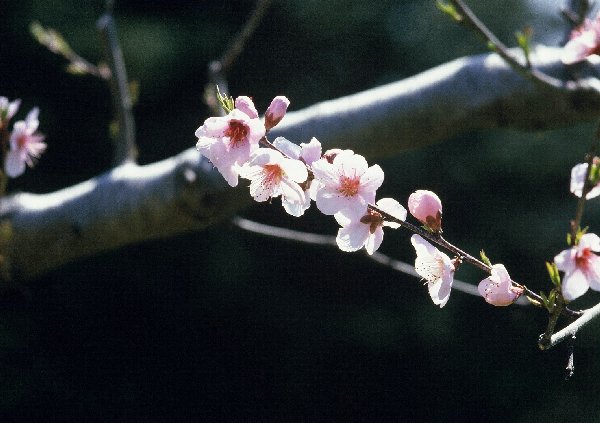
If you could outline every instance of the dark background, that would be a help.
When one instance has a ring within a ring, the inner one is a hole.
[[[534,420],[596,422],[600,417],[598,394],[600,377],[598,324],[592,324],[577,336],[575,378],[564,382],[565,347],[541,353],[535,344],[546,323],[544,313],[530,307],[492,308],[479,298],[455,292],[444,309],[435,308],[419,281],[377,265],[360,255],[259,237],[226,223],[207,231],[137,245],[75,263],[33,282],[25,292],[0,299],[0,421],[225,421],[229,422],[468,421],[530,422]],[[403,203],[415,188],[436,190],[444,202],[445,235],[473,254],[483,247],[494,262],[504,262],[513,277],[536,290],[549,289],[544,263],[565,247],[565,234],[576,203],[568,193],[568,174],[592,141],[592,124],[549,132],[525,133],[508,131],[469,133],[437,145],[378,161],[387,177],[378,197],[391,196]],[[281,0],[275,2],[229,76],[232,95],[251,95],[262,111],[276,94],[285,94],[292,100],[291,110],[400,79],[461,56],[486,51],[481,42],[438,12],[433,1]],[[102,9],[101,2],[22,0],[0,3],[0,95],[23,99],[19,119],[34,105],[40,106],[41,129],[47,136],[48,150],[36,169],[11,182],[10,191],[49,192],[89,178],[111,168],[111,143],[108,135],[111,101],[105,84],[91,77],[76,77],[63,72],[64,60],[37,45],[27,31],[33,19],[61,31],[78,53],[94,62],[102,59],[94,24]],[[130,78],[140,81],[140,100],[135,110],[141,164],[160,160],[195,145],[194,130],[210,115],[202,100],[208,62],[220,56],[253,7],[254,1],[149,1],[117,0],[115,12]],[[532,24],[536,42],[558,44],[563,32],[557,2],[495,1],[471,1],[482,19],[512,46],[514,31]],[[247,218],[299,230],[335,234],[337,223],[313,210],[300,220],[286,216],[276,200],[273,205],[258,204],[243,213]],[[381,251],[409,262],[415,258],[406,231],[388,232]],[[590,203],[585,221],[594,232],[600,225],[597,200]],[[464,265],[456,276],[475,284],[485,275]],[[589,293],[574,305],[583,308],[599,300],[599,294]]]

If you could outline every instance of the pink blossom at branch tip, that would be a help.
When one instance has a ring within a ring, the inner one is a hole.
[[[24,121],[19,121],[15,122],[9,141],[10,149],[6,157],[4,166],[6,174],[11,178],[15,178],[24,173],[26,166],[33,167],[35,163],[46,149],[47,145],[43,142],[44,136],[36,132],[39,125],[38,115],[40,110],[36,107],[29,112]]]
[[[196,130],[195,134],[198,139],[196,147],[202,155],[209,159],[223,176],[230,186],[235,187],[238,183],[239,169],[249,160],[251,155],[257,150],[260,139],[266,134],[264,126],[258,117],[252,118],[242,111],[236,108],[231,111],[227,116],[208,118],[201,127]]]
[[[600,257],[593,252],[600,252],[600,238],[596,234],[586,233],[581,238],[577,246],[564,250],[555,257],[554,261],[558,269],[564,273],[561,285],[563,297],[568,301],[572,301],[585,293],[590,288],[596,291],[600,291]]]
[[[17,99],[11,102],[4,96],[0,96],[0,129],[4,127],[5,128],[7,127],[10,120],[16,113],[21,103],[21,99]]]
[[[251,160],[240,169],[240,177],[251,180],[250,187],[250,194],[257,202],[262,202],[275,197],[281,196],[284,207],[287,203],[291,209],[295,209],[295,204],[302,203],[305,198],[305,194],[299,184],[303,182],[307,179],[308,173],[305,164],[298,160],[284,157],[280,152],[270,148],[259,148],[252,157]]]
[[[495,306],[507,306],[512,304],[523,294],[523,289],[519,287],[513,286],[512,281],[504,265],[500,264],[496,264],[492,266],[491,275],[479,283],[478,287],[478,291],[484,298],[486,302]]]
[[[246,96],[238,96],[235,101],[235,108],[245,113],[250,119],[258,118],[259,115],[251,98]]]
[[[409,196],[408,203],[408,209],[413,216],[435,232],[439,232],[441,230],[442,208],[441,201],[437,195],[431,191],[425,190],[418,190]]]
[[[321,144],[314,136],[309,143],[301,143],[299,146],[282,137],[278,137],[273,141],[273,145],[280,151],[288,157],[292,159],[301,160],[304,164],[310,168],[313,162],[317,160],[321,157]],[[311,189],[312,185],[312,179],[307,179],[301,186],[304,193],[304,199],[300,202],[284,202],[283,205],[287,213],[296,217],[303,215],[306,210],[310,207],[311,195],[315,189]]]
[[[450,296],[453,279],[456,268],[455,261],[451,260],[447,255],[441,252],[419,235],[416,234],[411,237],[411,242],[416,251],[415,270],[427,282],[429,294],[434,304],[444,307]]]
[[[265,127],[267,131],[274,127],[282,120],[285,115],[290,102],[285,96],[276,96],[272,101],[267,110],[265,114]]]
[[[585,183],[586,173],[587,175],[588,163],[581,163],[576,165],[572,169],[571,173],[570,186],[570,190],[576,197],[581,197]],[[586,199],[590,199],[596,197],[600,194],[600,184],[596,184],[586,195]]]
[[[360,219],[366,213],[368,204],[374,203],[376,191],[382,184],[384,179],[384,173],[378,164],[370,167],[364,157],[349,150],[344,150],[336,154],[331,164],[325,157],[312,163],[312,169],[315,179],[315,196],[317,208],[326,215],[334,215],[339,212],[343,214],[348,218],[354,220]]]
[[[338,231],[336,242],[338,246],[342,251],[349,252],[357,251],[364,246],[368,254],[372,255],[377,250],[381,244],[383,239],[383,226],[397,228],[401,225],[395,222],[385,221],[381,214],[368,208],[366,214],[358,220],[352,220],[339,213],[333,215],[342,227]],[[384,198],[379,200],[376,204],[378,208],[402,221],[406,219],[407,213],[406,209],[395,200],[391,198]]]
[[[600,21],[598,17],[592,21],[588,19],[579,27],[575,29],[571,32],[570,39],[564,47],[561,57],[561,61],[565,64],[570,65],[584,60],[591,55],[598,54],[600,53]]]

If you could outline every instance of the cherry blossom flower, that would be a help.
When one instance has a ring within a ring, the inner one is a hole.
[[[583,190],[588,167],[588,163],[582,163],[575,165],[572,169],[571,173],[570,186],[570,191],[578,197],[581,197]],[[586,195],[586,199],[590,199],[596,197],[600,195],[600,182],[590,190]]]
[[[339,224],[343,227],[339,229],[336,239],[337,244],[342,251],[350,252],[359,250],[364,246],[366,250],[370,255],[379,248],[383,239],[383,227],[399,228],[400,224],[384,220],[383,216],[379,213],[368,208],[367,213],[358,220],[351,220],[342,214],[338,213],[334,215]],[[376,204],[378,208],[402,221],[406,219],[407,213],[406,209],[395,200],[391,198],[384,198],[379,200]]]
[[[290,203],[298,203],[304,201],[304,192],[299,184],[303,182],[307,179],[308,173],[305,165],[301,161],[284,157],[279,151],[268,148],[259,148],[248,163],[240,170],[240,176],[251,180],[250,187],[250,194],[256,201],[261,202],[268,200],[270,198],[281,196],[283,204]]]
[[[512,281],[504,265],[500,264],[496,264],[492,266],[491,275],[479,283],[478,290],[487,303],[497,306],[507,306],[512,304],[523,294],[523,289],[512,285]]]
[[[427,281],[429,293],[433,302],[441,308],[446,304],[450,296],[457,260],[452,260],[445,254],[441,252],[419,235],[416,234],[411,237],[411,242],[416,251],[417,255],[415,262],[415,270],[421,277]]]
[[[243,111],[235,108],[226,117],[212,117],[207,119],[202,126],[197,129],[195,135],[199,138],[196,147],[202,155],[209,159],[232,187],[237,186],[239,170],[250,158],[251,154],[257,150],[260,139],[265,135],[265,127],[257,117],[251,117]],[[242,100],[238,96],[237,104],[249,113],[252,113],[253,103],[247,96]]]
[[[561,57],[562,62],[567,65],[583,61],[589,56],[600,53],[600,20],[598,17],[592,21],[586,19],[581,27],[575,29],[571,32],[570,39],[564,47]]]
[[[313,162],[321,158],[321,144],[314,136],[309,143],[301,143],[299,146],[282,137],[278,137],[273,142],[274,146],[289,158],[300,160],[306,164],[310,168]],[[315,190],[311,190],[312,182],[310,179],[307,179],[301,186],[304,192],[304,199],[300,202],[284,202],[283,205],[287,213],[296,217],[303,215],[305,211],[310,207],[311,195]]]
[[[343,150],[335,155],[331,163],[325,158],[313,162],[312,171],[318,184],[316,188],[316,204],[320,211],[327,215],[333,215],[340,212],[350,219],[356,220],[361,218],[366,212],[368,203],[374,203],[376,191],[383,183],[384,175],[382,170],[377,164],[369,167],[364,157],[349,150]]]
[[[282,120],[285,115],[290,102],[285,96],[276,96],[272,101],[267,110],[265,114],[265,127],[267,131],[274,127]]]
[[[47,145],[43,142],[44,136],[36,132],[39,125],[38,115],[40,110],[36,107],[29,112],[24,121],[19,121],[15,122],[9,141],[10,149],[5,160],[5,172],[10,178],[15,178],[24,173],[26,166],[33,167],[36,161],[46,149]]]
[[[425,190],[418,190],[409,196],[408,203],[408,209],[413,216],[432,230],[438,233],[441,229],[442,209],[441,201],[437,195],[431,191]]]
[[[572,301],[585,293],[590,288],[600,292],[600,257],[593,252],[600,252],[600,238],[596,234],[588,233],[583,235],[577,245],[569,249],[564,250],[555,257],[554,261],[558,269],[564,272],[564,276],[561,284],[563,297],[568,301]]]
[[[21,100],[17,99],[11,102],[6,97],[0,96],[0,128],[6,128],[10,120],[17,112],[21,102]]]

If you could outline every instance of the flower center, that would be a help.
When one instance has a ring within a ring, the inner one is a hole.
[[[17,145],[19,149],[21,149],[25,147],[27,143],[27,135],[25,134],[21,134],[23,135],[18,136],[16,142],[17,140]]]
[[[229,123],[229,127],[225,130],[224,135],[230,138],[230,147],[236,147],[244,142],[248,134],[249,130],[247,126],[241,121],[237,120],[231,120]]]
[[[279,165],[275,164],[267,164],[263,166],[263,184],[269,186],[274,185],[278,185],[283,177],[284,173],[282,169]]]
[[[340,183],[338,188],[338,192],[339,192],[346,197],[352,197],[358,194],[360,185],[360,178],[356,177],[352,177],[342,176],[340,179]]]
[[[589,265],[590,261],[590,259],[593,253],[592,253],[590,248],[583,248],[582,250],[578,251],[575,258],[576,266],[580,268],[586,269]]]

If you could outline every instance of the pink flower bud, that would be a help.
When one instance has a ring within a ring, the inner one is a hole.
[[[285,96],[276,96],[272,101],[265,114],[265,128],[269,130],[277,125],[282,119],[285,115],[290,102]]]
[[[441,201],[435,193],[427,190],[418,190],[409,196],[408,203],[408,207],[410,212],[413,216],[435,232],[441,232],[442,206]]]
[[[478,287],[478,291],[484,298],[486,302],[495,306],[507,306],[512,304],[523,294],[523,289],[519,287],[513,286],[512,281],[508,273],[502,264],[496,264],[492,266],[491,272],[491,276],[481,281]]]
[[[258,118],[258,113],[251,98],[246,96],[238,96],[235,101],[235,108],[241,111],[247,115],[251,119]]]

